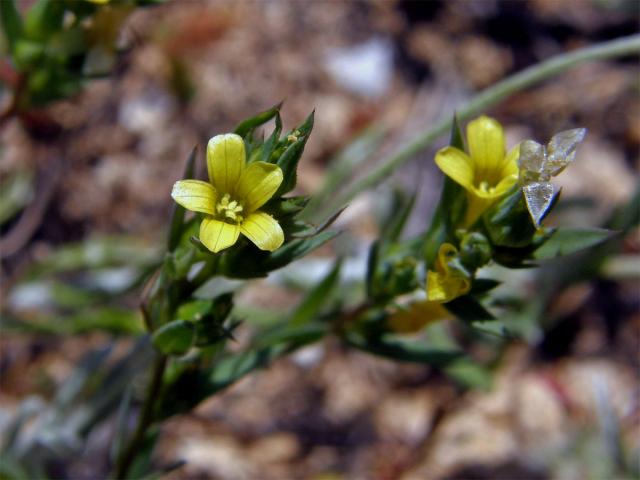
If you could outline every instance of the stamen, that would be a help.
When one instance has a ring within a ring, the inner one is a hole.
[[[223,217],[224,220],[229,220],[234,221],[238,223],[242,222],[243,218],[240,214],[243,210],[243,206],[236,200],[231,200],[230,194],[225,194],[216,205],[216,212]]]

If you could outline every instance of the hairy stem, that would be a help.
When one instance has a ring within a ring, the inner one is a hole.
[[[476,115],[496,104],[513,94],[546,79],[550,78],[584,62],[636,54],[640,53],[640,35],[633,35],[558,55],[515,74],[481,92],[457,110],[458,120],[464,120]],[[450,130],[452,120],[450,115],[441,120],[428,130],[419,134],[406,145],[396,152],[385,159],[377,166],[372,168],[367,175],[353,183],[349,189],[332,202],[328,211],[332,211],[344,205],[364,191],[376,185],[385,179],[395,170]]]

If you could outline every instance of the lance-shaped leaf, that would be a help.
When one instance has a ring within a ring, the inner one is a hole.
[[[260,113],[255,116],[245,120],[236,126],[234,132],[242,137],[245,137],[256,128],[266,123],[277,115],[282,105],[282,101],[276,105]]]
[[[614,237],[618,233],[603,229],[583,229],[559,228],[534,253],[534,258],[538,260],[550,259],[569,255],[594,246],[601,244]]]

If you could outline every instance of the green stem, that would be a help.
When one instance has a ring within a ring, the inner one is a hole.
[[[154,421],[154,407],[158,399],[167,362],[167,356],[160,354],[156,354],[153,370],[142,411],[139,417],[137,426],[134,434],[129,444],[118,457],[117,465],[115,471],[114,479],[125,479],[128,471],[132,463],[143,444],[148,429]]]
[[[515,93],[531,86],[543,80],[550,78],[584,62],[623,56],[640,53],[640,35],[632,35],[574,51],[558,55],[515,74],[481,92],[456,111],[459,120],[465,120],[480,113]],[[362,192],[376,185],[385,179],[395,170],[450,130],[451,124],[451,115],[447,115],[427,131],[419,134],[405,146],[384,160],[367,175],[356,181],[348,191],[338,197],[336,201],[331,203],[331,211],[346,204]]]

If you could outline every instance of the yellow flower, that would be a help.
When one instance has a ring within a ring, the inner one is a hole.
[[[440,246],[434,272],[430,269],[427,273],[427,300],[432,302],[445,303],[465,294],[470,290],[471,284],[469,278],[464,273],[457,269],[451,267],[449,263],[457,253],[457,249],[449,243],[445,243]]]
[[[467,138],[469,150],[468,154],[454,147],[446,147],[437,152],[435,161],[439,168],[449,177],[466,189],[468,202],[465,220],[465,227],[473,224],[484,211],[496,200],[505,194],[518,180],[518,168],[517,161],[519,154],[519,145],[513,148],[506,155],[504,131],[500,123],[493,119],[485,116],[481,116],[467,124]]]
[[[197,180],[184,180],[174,183],[171,195],[176,202],[189,210],[206,214],[201,224],[199,236],[200,240],[209,250],[216,253],[235,244],[241,233],[262,250],[274,251],[284,243],[284,234],[278,222],[270,215],[259,210],[275,193],[283,180],[283,173],[277,165],[260,161],[247,164],[243,138],[235,134],[217,135],[210,140],[207,149],[207,166],[210,183]]]
[[[106,4],[110,2],[112,0],[85,0],[91,3],[98,4]]]
[[[452,317],[451,315],[440,303],[436,302],[423,301],[414,303],[406,309],[400,309],[389,318],[389,326],[395,333],[414,333],[419,331],[427,325]]]

